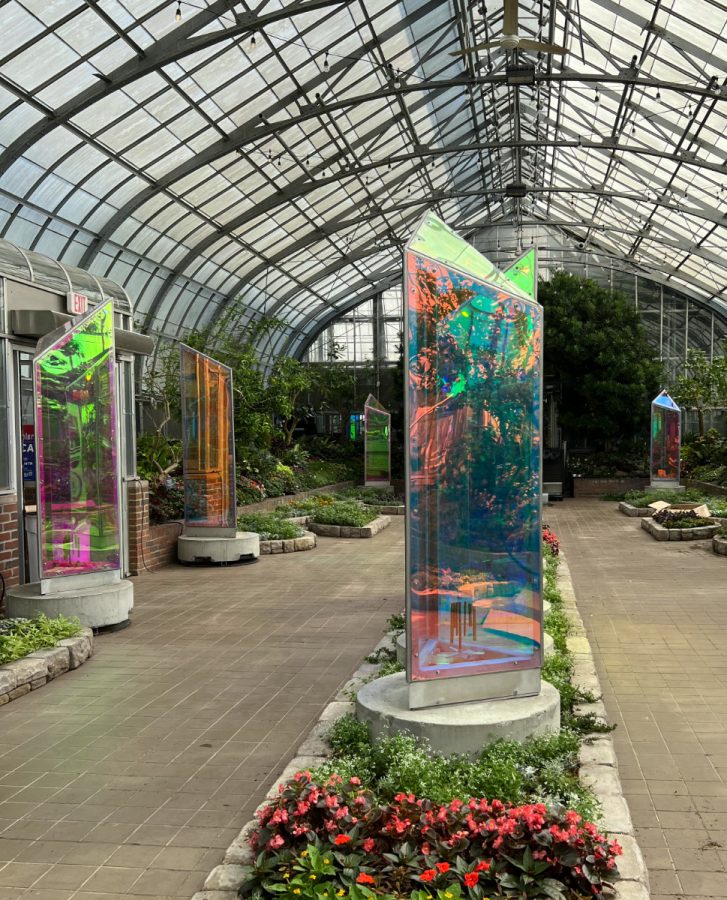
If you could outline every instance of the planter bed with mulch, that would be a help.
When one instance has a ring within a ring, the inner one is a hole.
[[[640,526],[658,541],[674,541],[703,540],[713,538],[720,526],[710,519],[705,519],[705,525],[691,528],[667,528],[655,522],[650,518],[642,518]]]

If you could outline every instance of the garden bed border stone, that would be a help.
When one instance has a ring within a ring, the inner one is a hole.
[[[621,501],[618,505],[618,510],[623,514],[630,517],[649,518],[654,515],[654,510],[649,507],[637,507],[625,501]]]
[[[667,528],[654,521],[650,518],[641,518],[641,527],[645,530],[657,541],[680,541],[707,540],[713,538],[720,525],[718,524],[710,524],[693,528]]]
[[[387,515],[381,515],[362,527],[324,524],[313,522],[309,522],[308,529],[315,534],[327,537],[358,538],[371,538],[387,527],[391,524],[391,518]]]
[[[74,637],[61,640],[53,647],[35,651],[20,659],[0,666],[0,707],[42,686],[59,676],[82,665],[93,653],[93,632],[91,628],[82,626],[80,633]]]
[[[364,503],[365,506],[376,508],[381,515],[398,516],[402,516],[406,514],[406,506],[403,504],[394,504],[390,505],[377,503]]]
[[[311,531],[307,530],[302,535],[296,538],[286,539],[282,539],[260,540],[260,555],[305,551],[314,549],[317,543],[316,534]]]
[[[610,734],[591,734],[592,742],[583,744],[579,755],[580,775],[596,796],[603,810],[602,823],[605,830],[617,838],[624,851],[618,862],[620,878],[615,884],[614,900],[649,900],[649,876],[643,857],[634,835],[634,829],[619,777],[613,741]],[[332,754],[324,738],[332,723],[342,716],[355,711],[355,704],[350,698],[359,687],[368,682],[380,666],[364,661],[323,711],[318,722],[298,749],[296,757],[287,765],[272,785],[259,809],[278,796],[278,789],[299,771],[319,766]],[[565,555],[561,551],[557,583],[564,600],[564,609],[573,627],[567,641],[574,660],[573,682],[582,689],[600,696],[600,685],[589,641],[579,612]],[[235,900],[239,888],[247,876],[255,855],[247,843],[250,833],[257,825],[257,820],[253,819],[246,823],[228,848],[222,864],[214,868],[205,882],[203,890],[194,894],[191,900]],[[607,713],[601,700],[590,704],[581,704],[576,711],[582,714],[593,713],[605,722]],[[395,640],[388,633],[374,648],[373,653],[383,648],[395,653]]]
[[[727,556],[727,537],[721,537],[715,534],[712,539],[712,549],[714,553],[718,555]]]

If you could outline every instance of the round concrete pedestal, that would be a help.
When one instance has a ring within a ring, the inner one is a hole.
[[[7,614],[11,617],[31,618],[43,613],[49,617],[62,615],[68,618],[77,617],[82,625],[97,629],[119,624],[127,621],[134,602],[134,591],[132,581],[122,580],[114,583],[61,592],[41,594],[38,583],[22,585],[8,589],[6,600]]]
[[[231,563],[247,560],[258,559],[260,552],[260,542],[258,533],[244,532],[237,532],[236,537],[202,537],[182,535],[178,540],[178,558],[181,563]]]
[[[396,658],[398,663],[404,667],[406,664],[406,633],[402,632],[396,639]],[[545,633],[544,638],[544,652],[545,656],[551,655],[555,650],[553,638],[549,634]]]
[[[403,672],[369,682],[359,690],[356,703],[358,720],[368,723],[373,739],[400,732],[408,732],[416,737],[426,739],[434,750],[447,755],[462,753],[474,756],[485,746],[501,739],[524,741],[529,736],[558,732],[560,725],[560,697],[558,691],[548,682],[541,682],[541,691],[538,696],[464,703],[414,710],[408,708],[408,687]]]

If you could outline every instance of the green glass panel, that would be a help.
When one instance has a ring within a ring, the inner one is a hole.
[[[479,279],[504,288],[516,296],[528,297],[517,286],[513,290],[513,282],[492,263],[452,230],[433,213],[427,212],[420,221],[414,234],[407,247],[410,252],[424,255],[450,266],[466,272]]]
[[[39,536],[42,578],[120,569],[120,536],[116,429],[114,330],[112,302],[108,301],[94,309],[69,329],[54,332],[43,340],[34,361],[37,448]]]
[[[533,247],[522,255],[508,268],[504,270],[504,273],[512,283],[516,285],[522,292],[532,299],[537,299],[537,261],[535,248]]]
[[[369,394],[364,406],[365,429],[364,433],[365,439],[365,485],[390,484],[390,427],[391,417],[379,401]]]

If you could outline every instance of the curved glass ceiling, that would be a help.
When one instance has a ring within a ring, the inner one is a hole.
[[[518,35],[567,46],[566,57],[496,47],[453,57],[461,48],[499,39],[503,31],[503,0],[402,0],[262,2],[255,8],[225,0],[182,0],[178,22],[176,0],[53,0],[10,0],[4,5],[0,105],[0,237],[121,283],[135,304],[137,323],[150,332],[173,337],[215,321],[234,297],[242,297],[241,323],[268,313],[285,321],[287,330],[272,341],[271,352],[283,352],[343,308],[399,280],[402,247],[422,211],[430,205],[454,228],[465,235],[506,221],[522,229],[544,222],[647,273],[653,271],[705,301],[720,302],[727,283],[724,222],[727,91],[727,7],[716,0],[527,0],[518,4]]]

